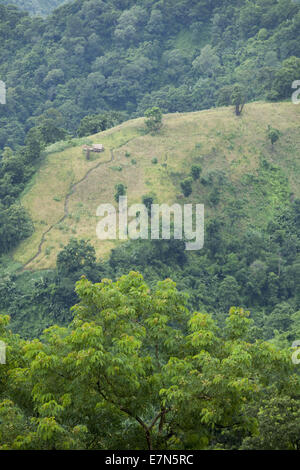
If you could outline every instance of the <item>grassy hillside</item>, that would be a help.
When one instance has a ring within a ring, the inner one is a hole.
[[[290,103],[254,103],[246,106],[243,115],[237,119],[231,107],[191,113],[164,115],[164,129],[156,136],[145,134],[143,118],[126,122],[117,127],[90,137],[88,141],[105,144],[105,152],[93,155],[93,160],[86,161],[82,149],[82,142],[73,142],[66,150],[56,151],[60,144],[48,148],[46,157],[34,179],[24,192],[21,201],[34,221],[35,233],[21,244],[13,254],[15,260],[31,270],[54,267],[57,253],[72,237],[89,239],[94,246],[99,259],[106,257],[116,242],[98,240],[96,236],[96,209],[100,203],[114,203],[115,185],[120,182],[126,184],[129,203],[141,202],[143,196],[152,192],[159,203],[186,202],[205,203],[207,219],[215,212],[221,217],[232,217],[232,231],[240,231],[249,226],[261,226],[267,223],[279,207],[285,204],[289,197],[299,197],[300,151],[299,122],[300,108]],[[193,183],[193,194],[187,199],[182,196],[180,183],[189,173],[192,164],[200,164],[203,170],[200,180]],[[273,150],[266,136],[268,124],[280,130],[281,136]],[[211,196],[218,192],[219,203]]]

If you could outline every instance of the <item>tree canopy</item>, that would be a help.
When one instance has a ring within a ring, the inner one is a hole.
[[[115,282],[105,279],[95,285],[84,277],[75,285],[80,301],[73,307],[74,319],[68,327],[55,326],[45,330],[41,340],[25,341],[10,333],[7,327],[8,317],[1,316],[1,339],[7,343],[7,365],[0,368],[1,379],[0,400],[0,448],[23,449],[197,449],[222,448],[226,441],[222,430],[232,429],[242,445],[249,446],[254,439],[274,440],[269,414],[256,416],[249,408],[256,406],[270,392],[275,398],[270,403],[279,414],[289,412],[283,407],[277,410],[276,403],[293,402],[299,395],[299,378],[295,375],[289,353],[261,341],[249,342],[247,334],[250,323],[249,312],[232,306],[227,317],[225,330],[221,332],[209,314],[196,312],[190,315],[186,307],[186,296],[178,291],[174,282],[167,278],[150,290],[140,273],[132,272]],[[282,428],[288,447],[295,448],[296,442],[292,422],[282,420]],[[259,425],[265,434],[259,437]],[[297,428],[296,414],[292,417]]]

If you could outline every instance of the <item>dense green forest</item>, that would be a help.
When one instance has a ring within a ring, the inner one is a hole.
[[[206,171],[203,155],[187,174],[175,173],[183,198],[193,197],[196,185],[202,189],[210,214],[205,226],[205,248],[188,253],[182,240],[134,240],[119,245],[104,259],[98,259],[91,241],[70,234],[68,243],[56,253],[56,267],[39,271],[27,270],[14,261],[13,250],[35,233],[35,222],[21,203],[21,196],[33,185],[51,145],[80,146],[91,135],[144,115],[149,116],[142,133],[164,137],[162,113],[186,113],[229,105],[235,119],[242,119],[250,101],[279,102],[291,98],[293,80],[300,80],[300,5],[289,0],[79,0],[62,5],[46,18],[32,16],[14,6],[0,4],[0,78],[7,86],[6,104],[0,106],[0,340],[6,344],[7,364],[0,364],[0,449],[240,449],[300,450],[300,366],[291,362],[292,343],[300,339],[300,199],[291,191],[290,176],[275,161],[285,157],[296,181],[299,176],[296,152],[292,153],[298,142],[294,131],[265,123],[265,142],[252,144],[259,161],[259,167],[242,175],[237,185],[220,169]],[[47,14],[50,2],[12,2],[32,13]],[[262,207],[255,207],[255,193],[265,197],[273,207],[262,224]],[[227,151],[235,146],[244,153],[243,145],[219,129]],[[241,197],[242,186],[252,189],[252,198]],[[211,154],[218,158],[215,147]],[[150,163],[157,166],[157,157]]]
[[[80,301],[73,310],[74,322],[67,328],[52,327],[45,332],[41,341],[25,342],[5,330],[8,320],[5,316],[1,317],[0,331],[8,346],[9,359],[7,367],[0,367],[0,390],[3,400],[0,404],[0,448],[5,449],[193,449],[282,449],[299,450],[299,379],[296,375],[288,353],[279,351],[268,343],[251,340],[249,313],[239,308],[231,309],[225,325],[220,329],[209,315],[197,312],[192,315],[186,307],[186,296],[179,292],[171,280],[159,281],[151,291],[139,273],[131,272],[114,283],[104,278],[101,283],[93,284],[84,277],[75,287]]]
[[[28,130],[42,119],[50,108],[54,108],[61,114],[62,127],[74,135],[83,116],[113,110],[124,111],[131,117],[144,114],[145,109],[158,104],[164,112],[177,112],[199,110],[226,103],[228,99],[228,86],[239,81],[244,86],[248,101],[267,98],[276,99],[290,98],[291,82],[298,79],[300,67],[300,48],[298,40],[300,23],[300,6],[289,0],[258,0],[249,2],[245,0],[201,0],[159,1],[80,0],[63,6],[46,19],[30,18],[26,13],[0,5],[0,77],[8,87],[8,106],[0,108],[0,148],[6,145],[15,148],[23,143]]]
[[[56,8],[62,4],[66,2],[66,0],[0,0],[0,4],[10,5],[14,5],[21,9],[21,10],[28,11],[30,14],[38,16],[45,16],[50,13]]]

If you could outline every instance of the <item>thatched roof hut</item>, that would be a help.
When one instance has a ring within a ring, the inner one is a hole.
[[[99,153],[104,151],[104,146],[101,144],[92,144],[92,146],[88,146],[88,145],[83,146],[83,150],[86,154],[86,157],[88,161],[90,156],[90,152],[92,152]]]

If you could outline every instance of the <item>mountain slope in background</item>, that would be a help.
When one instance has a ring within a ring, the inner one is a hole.
[[[0,149],[7,145],[14,148],[23,143],[28,130],[36,124],[53,108],[60,113],[60,124],[74,136],[81,120],[86,115],[113,110],[123,111],[131,118],[142,116],[147,108],[158,104],[165,113],[196,111],[230,103],[229,87],[239,81],[248,101],[266,99],[279,100],[290,98],[292,81],[300,78],[300,47],[298,39],[300,30],[300,5],[288,0],[176,0],[139,0],[129,0],[122,2],[118,0],[78,0],[61,6],[45,19],[28,17],[26,13],[0,5],[0,78],[7,84],[7,104],[0,107]]]
[[[41,16],[45,16],[49,14],[56,8],[66,2],[68,0],[0,0],[0,4],[9,5],[14,5],[22,10],[27,11],[32,15]]]
[[[88,141],[103,144],[106,152],[94,155],[92,161],[86,161],[81,145],[62,143],[55,144],[47,150],[47,156],[39,171],[22,196],[21,201],[28,211],[35,225],[35,233],[20,244],[14,254],[15,260],[33,270],[51,268],[55,266],[57,254],[70,238],[89,239],[94,247],[99,258],[105,257],[118,242],[98,240],[96,236],[96,209],[100,203],[115,203],[115,184],[122,183],[126,186],[129,204],[142,202],[143,196],[150,194],[158,203],[205,203],[207,222],[211,217],[218,218],[231,228],[226,236],[239,239],[247,229],[264,228],[289,202],[291,198],[300,198],[299,181],[300,172],[299,107],[289,103],[254,103],[246,106],[243,115],[238,119],[231,108],[221,108],[214,110],[182,114],[164,115],[164,127],[159,134],[152,136],[144,133],[144,122],[142,118],[126,122],[117,127],[90,137]],[[200,165],[202,169],[201,178],[193,183],[193,194],[188,198],[183,197],[180,182],[189,177],[192,164]],[[269,124],[280,129],[281,136],[273,149],[265,134]],[[67,148],[57,153],[60,145]]]

